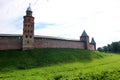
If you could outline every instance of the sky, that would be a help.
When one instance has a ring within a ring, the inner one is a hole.
[[[35,17],[35,35],[49,36],[60,37],[67,39],[72,39],[79,40],[80,37],[83,31],[85,30],[89,36],[91,41],[91,39],[93,36],[96,42],[97,46],[97,47],[101,47],[116,41],[120,41],[120,35],[119,37],[120,31],[120,0],[0,0],[0,34],[22,34],[23,26],[23,16],[27,15],[26,14],[26,10],[30,3],[32,5],[30,5],[33,12],[33,16]]]

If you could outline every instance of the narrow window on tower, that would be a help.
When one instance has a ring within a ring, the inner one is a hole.
[[[30,27],[30,25],[27,26]]]
[[[32,38],[31,34],[30,37],[31,38]]]
[[[27,34],[26,37],[27,38],[28,38]]]

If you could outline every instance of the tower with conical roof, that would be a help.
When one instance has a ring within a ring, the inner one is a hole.
[[[83,42],[84,42],[85,46],[84,44],[85,49],[89,49],[89,37],[86,32],[85,29],[80,37],[80,41]]]
[[[94,44],[94,50],[96,50],[96,43],[94,39],[95,38],[92,38],[91,43],[93,46]]]
[[[23,40],[22,43],[23,41],[22,46],[23,50],[31,49],[34,48],[34,17],[32,15],[32,11],[30,5],[29,6],[26,11],[26,15],[22,18],[24,18],[23,25]]]

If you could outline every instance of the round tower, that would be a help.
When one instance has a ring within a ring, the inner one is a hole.
[[[95,38],[92,38],[91,43],[93,46],[94,44],[94,50],[96,50],[96,43],[94,39]]]
[[[85,29],[80,37],[80,41],[83,42],[84,42],[85,46],[84,44],[85,48],[85,49],[89,49],[89,37],[85,31]]]
[[[22,43],[23,47],[22,45],[23,50],[31,49],[34,48],[34,17],[32,15],[32,11],[30,5],[29,6],[26,11],[26,15],[22,18],[24,18],[23,25],[23,45]]]

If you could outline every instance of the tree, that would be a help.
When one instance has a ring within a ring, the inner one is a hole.
[[[97,49],[98,51],[107,52],[120,52],[120,41],[118,42],[112,42],[112,43],[107,45],[107,46],[100,47]]]
[[[111,52],[111,48],[112,49],[110,44],[108,44],[107,47],[108,52]]]
[[[103,50],[100,46],[97,50],[101,52],[103,52]]]
[[[112,48],[112,50],[111,48],[112,52],[120,52],[120,42],[114,42],[111,44]]]
[[[104,46],[103,49],[104,52],[108,52],[108,50],[107,46]]]

